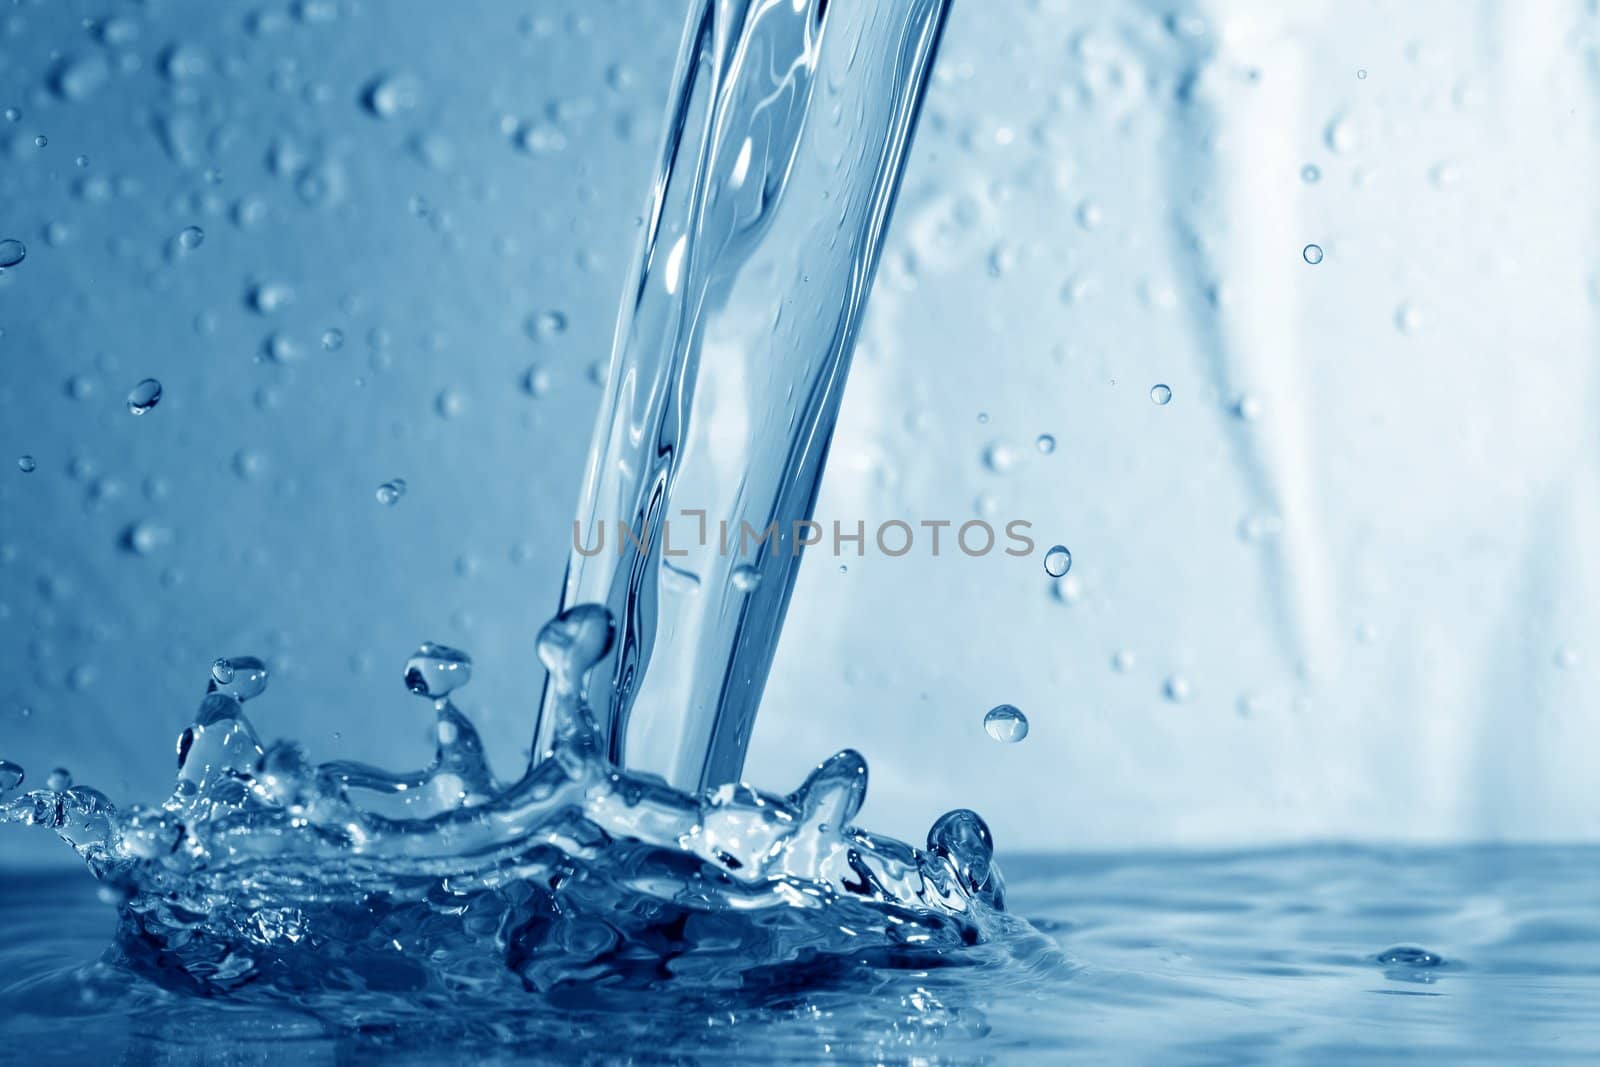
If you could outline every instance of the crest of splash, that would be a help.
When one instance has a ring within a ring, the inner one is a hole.
[[[559,617],[544,628],[537,648],[549,674],[529,767],[515,784],[495,781],[472,723],[450,698],[471,676],[466,655],[428,644],[406,665],[406,686],[432,704],[436,753],[428,767],[402,774],[348,761],[317,764],[293,741],[264,745],[244,710],[265,692],[267,668],[251,657],[217,661],[197,715],[178,741],[178,783],[162,806],[117,808],[96,790],[62,781],[21,793],[22,769],[0,761],[0,820],[54,828],[122,898],[119,951],[141,971],[180,989],[328,996],[339,1011],[374,1018],[357,994],[406,994],[385,1004],[405,1012],[507,991],[599,990],[689,979],[696,990],[783,984],[815,961],[931,963],[943,950],[983,942],[1009,927],[987,827],[969,810],[941,817],[921,850],[855,828],[868,774],[856,752],[834,755],[787,797],[728,783],[737,777],[798,564],[790,521],[810,517],[853,345],[948,0],[839,5],[820,0],[699,0],[688,25],[645,242],[619,323],[608,392],[592,450],[579,520],[624,522],[641,537],[601,556],[573,555]],[[783,531],[746,559],[711,542],[669,563],[661,525],[669,513],[693,509],[717,522]]]
[[[428,767],[403,775],[345,762],[313,764],[292,741],[263,745],[244,708],[265,690],[265,669],[238,668],[227,683],[214,678],[193,722],[178,739],[178,783],[163,806],[117,809],[101,792],[81,786],[20,792],[22,769],[0,761],[0,821],[46,826],[60,834],[123,899],[119,949],[130,963],[166,984],[211,993],[249,988],[297,994],[337,991],[446,992],[467,998],[509,985],[546,992],[568,983],[657,984],[688,977],[700,988],[749,987],[753,969],[837,958],[909,961],[989,939],[1008,923],[987,829],[972,811],[954,811],[937,821],[923,850],[861,831],[851,823],[865,796],[867,769],[859,754],[843,751],[820,765],[794,793],[782,797],[735,785],[691,796],[608,763],[583,693],[594,668],[612,647],[615,627],[605,608],[573,608],[544,627],[537,646],[555,691],[558,722],[554,743],[517,783],[502,788],[489,773],[475,729],[448,696],[470,664],[462,654],[430,644],[408,665],[407,684],[433,706],[437,752]]]

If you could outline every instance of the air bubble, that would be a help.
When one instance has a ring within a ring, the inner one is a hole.
[[[1168,404],[1172,397],[1172,390],[1168,385],[1159,383],[1151,387],[1150,394],[1151,400],[1159,406],[1164,406]]]
[[[1047,573],[1054,578],[1060,578],[1066,575],[1072,566],[1072,556],[1067,547],[1057,544],[1047,551],[1044,561],[1044,567]]]
[[[1036,440],[1036,448],[1042,454],[1052,454],[1056,448],[1056,440],[1052,434],[1040,434]]]
[[[135,416],[142,415],[157,406],[163,395],[162,385],[157,379],[148,378],[139,382],[130,392],[127,397],[127,409]]]
[[[542,365],[534,364],[524,374],[522,380],[522,388],[529,395],[535,398],[539,398],[548,394],[551,388],[552,382],[550,374]]]
[[[1320,181],[1322,174],[1321,169],[1314,164],[1306,164],[1301,171],[1301,178],[1307,184],[1314,184]]]
[[[177,236],[177,243],[180,248],[187,251],[195,250],[203,244],[205,237],[203,229],[197,226],[191,226],[182,230]]]
[[[376,491],[376,498],[379,502],[389,506],[397,504],[406,492],[406,483],[404,479],[394,479],[380,485]]]
[[[37,467],[37,463],[32,455],[25,454],[20,456],[17,462],[18,469],[23,473],[31,473],[35,471]]]
[[[1324,251],[1318,244],[1308,244],[1303,248],[1302,255],[1305,262],[1310,265],[1316,265],[1322,263],[1324,256]]]
[[[1189,681],[1181,675],[1173,675],[1166,680],[1163,687],[1163,694],[1168,701],[1176,704],[1185,702],[1190,698],[1192,690]]]
[[[345,336],[342,330],[335,328],[329,328],[322,333],[321,340],[321,346],[325,351],[334,352],[342,349],[345,342]]]
[[[761,574],[752,565],[742,564],[735,567],[731,576],[731,580],[735,589],[743,593],[753,592],[761,583]]]
[[[996,741],[1009,744],[1020,742],[1028,735],[1029,723],[1023,712],[1013,705],[1001,704],[988,711],[984,718],[984,727],[989,736]]]

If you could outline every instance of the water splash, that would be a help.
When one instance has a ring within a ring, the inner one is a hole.
[[[196,991],[335,996],[349,980],[392,992],[465,987],[492,960],[523,988],[547,992],[562,985],[693,983],[744,988],[749,968],[830,957],[926,965],[934,954],[1022,928],[1003,913],[1004,892],[987,827],[972,811],[953,811],[934,824],[924,850],[862,831],[853,822],[866,796],[867,765],[855,751],[838,752],[785,797],[734,784],[691,795],[612,766],[583,693],[615,640],[616,624],[604,607],[583,604],[546,625],[537,643],[559,711],[555,739],[517,783],[501,787],[490,773],[477,732],[444,692],[460,688],[463,654],[426,644],[407,665],[406,685],[431,702],[436,718],[434,760],[421,770],[397,774],[349,762],[314,764],[295,742],[264,744],[244,709],[265,691],[266,673],[245,656],[218,662],[193,722],[179,738],[177,785],[162,806],[117,808],[97,789],[67,784],[20,793],[22,768],[0,762],[0,820],[55,829],[123,899],[117,949],[126,962],[164,984]]]

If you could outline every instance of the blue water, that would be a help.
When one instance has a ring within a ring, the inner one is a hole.
[[[403,970],[323,1007],[268,995],[201,998],[150,983],[105,949],[117,915],[85,879],[55,873],[0,882],[0,1034],[31,1063],[74,1062],[85,1058],[181,1064],[294,1056],[310,1063],[538,1062],[557,1055],[592,1062],[860,1061],[894,1063],[1059,1062],[1069,1054],[1101,1062],[1220,1063],[1585,1063],[1600,1054],[1600,851],[1590,848],[1491,847],[1430,850],[1326,847],[1262,852],[1008,857],[1012,909],[1039,931],[960,953],[938,965],[799,967],[742,993],[709,992],[667,976],[622,990],[599,982],[546,993],[503,992],[502,972],[486,966],[470,989],[428,986]],[[474,1013],[462,1003],[475,995],[494,1006]]]

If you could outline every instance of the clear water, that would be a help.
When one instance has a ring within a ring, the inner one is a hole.
[[[601,983],[524,993],[498,968],[483,966],[471,985],[477,995],[518,1006],[496,1015],[462,1009],[463,992],[406,967],[398,951],[388,985],[373,983],[328,1003],[245,988],[228,997],[200,998],[147,981],[104,946],[117,916],[87,880],[56,875],[0,881],[0,1034],[37,1064],[105,1057],[176,1064],[214,1062],[222,1040],[245,1062],[293,1053],[308,1063],[538,1062],[544,1059],[671,1061],[1059,1062],[1068,1052],[1094,1061],[1184,1063],[1584,1063],[1600,1055],[1600,850],[1489,847],[1445,850],[1314,849],[1223,854],[1009,857],[1010,907],[1036,931],[946,956],[938,966],[873,967],[845,961],[776,973],[738,996],[665,979],[621,989]]]

